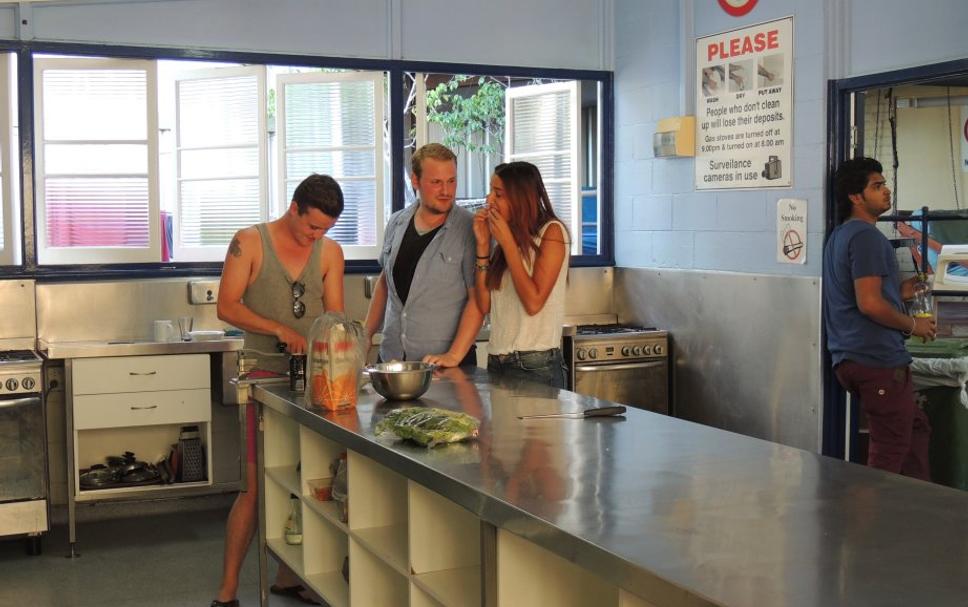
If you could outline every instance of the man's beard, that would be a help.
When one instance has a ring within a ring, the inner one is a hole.
[[[442,209],[434,207],[422,201],[422,205],[426,212],[437,215],[444,215],[448,213],[453,203],[449,204],[447,209]]]

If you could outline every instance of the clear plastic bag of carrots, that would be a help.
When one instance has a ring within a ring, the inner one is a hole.
[[[307,365],[307,384],[306,397],[307,405],[313,408],[336,411],[355,407],[357,402],[359,381],[366,354],[365,331],[359,322],[350,321],[340,314],[322,314],[314,323],[309,334]]]

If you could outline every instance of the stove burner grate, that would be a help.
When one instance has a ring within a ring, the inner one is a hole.
[[[34,362],[38,361],[37,355],[31,350],[9,350],[5,351],[0,351],[0,363],[27,362]]]
[[[629,334],[641,333],[658,330],[654,327],[644,327],[632,325],[616,324],[606,324],[596,325],[592,324],[590,325],[579,325],[576,330],[576,334],[585,336],[592,335]]]

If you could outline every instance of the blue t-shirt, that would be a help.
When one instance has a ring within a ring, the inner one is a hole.
[[[861,220],[848,220],[833,230],[825,246],[823,262],[823,282],[824,320],[827,333],[827,344],[835,365],[846,359],[874,367],[885,368],[906,366],[912,358],[905,348],[902,332],[877,323],[863,314],[857,306],[854,279],[879,275],[883,281],[881,291],[884,299],[903,313],[905,309],[901,298],[899,270],[893,247],[887,238],[873,225]]]

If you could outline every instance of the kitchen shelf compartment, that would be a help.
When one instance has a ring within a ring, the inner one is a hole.
[[[619,594],[619,607],[657,607],[655,604],[644,600],[639,597],[620,589]]]
[[[275,482],[291,494],[295,495],[299,495],[299,475],[294,465],[292,466],[280,466],[269,468],[265,468],[265,473],[267,478]]]
[[[342,575],[341,570],[344,559],[348,554],[348,540],[347,535],[313,511],[303,502],[303,533],[302,556],[305,578],[332,607],[348,605],[348,586]]]
[[[308,480],[333,477],[333,473],[330,469],[331,463],[339,457],[346,449],[334,442],[323,437],[304,426],[300,426],[299,438],[302,484],[300,494],[309,496],[310,492]]]
[[[559,607],[582,607],[588,605],[618,605],[618,588],[607,583],[597,576],[539,546],[503,529],[497,529],[497,607],[509,607],[519,605],[555,605]]]
[[[409,569],[407,565],[407,529],[405,524],[397,524],[388,526],[363,529],[351,529],[350,534],[362,546],[379,559],[399,573],[405,576],[409,574]]]
[[[323,518],[332,525],[336,527],[345,534],[350,531],[347,524],[339,520],[339,507],[335,501],[321,501],[317,500],[311,496],[303,496],[303,502],[310,511]]]
[[[350,594],[353,606],[408,607],[409,586],[407,577],[399,573],[375,556],[351,536],[349,545],[350,567]]]
[[[437,604],[447,607],[475,607],[481,605],[481,576],[482,572],[480,566],[469,566],[456,569],[441,570],[415,575],[411,578],[414,585],[418,587]]]
[[[303,558],[301,546],[287,544],[283,538],[267,538],[267,544],[271,551],[297,575],[304,578],[303,562]]]
[[[460,569],[480,566],[480,520],[465,509],[412,481],[408,483],[409,499],[409,538],[411,571],[416,574],[445,570]]]
[[[299,462],[300,453],[299,432],[299,425],[294,421],[267,408],[263,408],[263,427],[265,447],[264,464],[266,468],[274,468],[282,466],[291,466],[295,468]],[[301,493],[298,489],[292,492],[297,495]]]
[[[436,600],[429,594],[416,585],[411,584],[410,589],[410,607],[445,607],[443,604]]]

